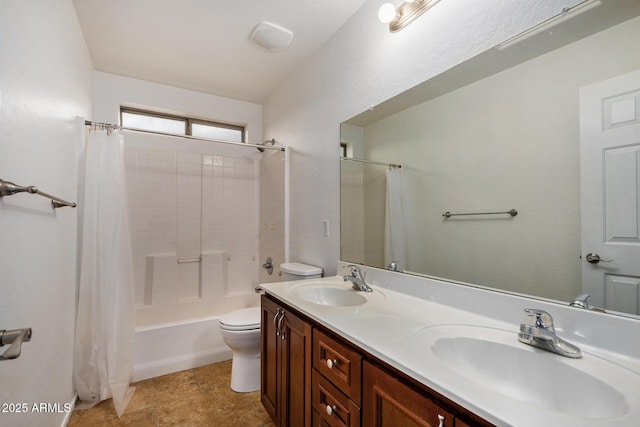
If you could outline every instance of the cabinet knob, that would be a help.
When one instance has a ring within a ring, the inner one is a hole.
[[[339,364],[338,363],[337,359],[327,359],[326,362],[327,367],[330,369],[332,369],[335,365]]]
[[[329,416],[332,416],[334,412],[338,411],[337,410],[337,408],[335,405],[331,405],[327,404],[326,407],[326,411]]]
[[[444,427],[444,425],[445,417],[441,415],[438,415],[439,423],[438,427]]]

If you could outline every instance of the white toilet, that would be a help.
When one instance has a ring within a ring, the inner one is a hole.
[[[260,389],[260,349],[261,327],[261,311],[260,306],[237,310],[223,315],[219,321],[224,342],[233,352],[232,361],[231,388],[237,392],[252,392]]]
[[[318,278],[322,277],[323,270],[318,267],[300,263],[284,263],[280,265],[283,281],[288,281],[309,279]]]
[[[221,316],[219,323],[224,342],[233,351],[232,364],[231,389],[237,392],[252,392],[260,389],[260,350],[261,328],[261,307],[254,307],[234,311]],[[318,278],[322,276],[322,268],[299,263],[285,263],[281,266],[282,276],[284,281]]]

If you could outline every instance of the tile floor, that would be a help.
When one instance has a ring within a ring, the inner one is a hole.
[[[192,427],[274,427],[260,402],[260,392],[244,393],[235,393],[230,388],[231,361],[223,362],[178,372],[135,383],[136,391],[122,417],[118,419],[111,400],[104,401],[95,407],[87,410],[73,412],[68,427],[112,426],[161,427],[169,426]]]

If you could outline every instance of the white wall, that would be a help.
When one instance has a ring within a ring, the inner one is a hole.
[[[259,163],[259,188],[260,214],[259,229],[259,256],[258,263],[261,267],[270,256],[274,267],[270,276],[267,270],[260,267],[258,279],[260,283],[269,283],[281,280],[280,264],[286,262],[285,241],[285,187],[286,165],[286,152],[265,150]]]
[[[120,106],[127,106],[183,115],[198,118],[245,126],[247,133],[247,142],[255,144],[263,142],[262,135],[262,109],[261,105],[169,86],[102,72],[95,72],[94,79],[95,100],[94,107],[94,120],[109,123],[119,123],[119,114]]]
[[[291,259],[321,266],[327,275],[335,273],[335,262],[339,257],[339,162],[336,153],[339,140],[339,123],[445,70],[550,17],[579,1],[549,0],[497,0],[470,2],[466,0],[448,0],[439,3],[408,27],[397,33],[389,33],[387,27],[379,22],[376,11],[385,0],[369,0],[307,65],[291,76],[264,104],[264,135],[272,135],[291,148]],[[323,237],[322,220],[329,220],[331,227],[330,237]]]
[[[0,1],[0,178],[22,185],[36,185],[42,190],[68,200],[77,200],[77,169],[80,141],[76,116],[87,117],[91,114],[92,66],[71,0],[33,0],[28,2]],[[0,329],[33,328],[33,339],[24,345],[22,355],[18,359],[0,362],[0,403],[28,403],[28,413],[0,413],[0,426],[60,426],[67,414],[63,412],[31,413],[33,403],[63,404],[73,402],[75,394],[72,383],[72,362],[76,296],[76,262],[77,210],[64,207],[53,212],[47,199],[31,195],[18,194],[0,199],[0,265],[3,271],[0,280]]]

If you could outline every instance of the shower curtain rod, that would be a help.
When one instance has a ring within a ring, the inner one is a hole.
[[[402,168],[402,165],[398,164],[391,163],[387,163],[376,161],[361,159],[348,157],[340,156],[340,159],[343,160],[359,162],[373,164],[385,166],[387,166],[391,168]]]
[[[96,122],[85,120],[85,126],[94,126],[98,128],[109,129],[109,128],[114,129],[140,133],[182,138],[209,142],[213,142],[239,146],[244,147],[251,147],[256,148],[261,151],[265,149],[280,151],[285,151],[285,147],[274,147],[275,140],[266,141],[264,145],[258,144],[242,143],[201,137],[197,137],[189,135],[181,135],[156,131],[152,131],[126,127],[118,125],[99,122]],[[267,146],[266,143],[272,144],[272,146]]]

